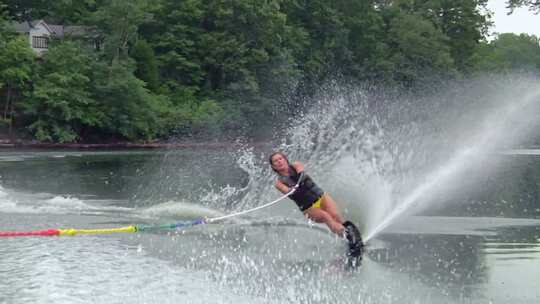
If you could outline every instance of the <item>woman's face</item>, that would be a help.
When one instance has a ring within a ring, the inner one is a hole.
[[[287,160],[283,155],[278,153],[278,154],[273,155],[271,159],[273,168],[278,171],[283,171],[286,169],[288,169],[288,165],[289,165]]]

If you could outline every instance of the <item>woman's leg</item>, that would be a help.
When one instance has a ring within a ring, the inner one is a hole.
[[[345,229],[341,222],[335,220],[332,215],[324,210],[317,208],[310,208],[306,210],[305,209],[304,213],[308,218],[316,222],[321,223],[325,223],[329,227],[331,231],[339,235],[343,235]]]
[[[329,195],[325,193],[322,198],[321,205],[321,209],[325,211],[331,215],[334,220],[340,223],[343,223],[344,221],[338,210],[337,206],[334,200]]]

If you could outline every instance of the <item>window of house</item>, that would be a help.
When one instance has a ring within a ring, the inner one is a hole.
[[[37,48],[48,48],[48,37],[42,36],[35,36],[33,37],[32,38],[32,47]]]
[[[100,51],[102,48],[102,41],[98,39],[94,39],[93,41],[94,45],[94,49],[98,51]]]

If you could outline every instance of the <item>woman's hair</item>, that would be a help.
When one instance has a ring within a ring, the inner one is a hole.
[[[274,169],[272,161],[273,156],[277,155],[281,155],[287,162],[289,165],[289,161],[287,157],[284,153],[280,151],[276,151],[276,152],[271,153],[269,157],[269,164],[270,164],[273,171],[276,172],[278,172]]]

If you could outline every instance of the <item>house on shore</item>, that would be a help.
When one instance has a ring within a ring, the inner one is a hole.
[[[74,39],[79,39],[87,41],[97,50],[101,49],[103,39],[94,28],[85,26],[70,26],[50,24],[42,20],[34,20],[36,21],[18,22],[12,23],[12,27],[18,34],[27,36],[30,47],[40,56],[49,48],[49,41],[53,38],[63,39],[68,37]]]

